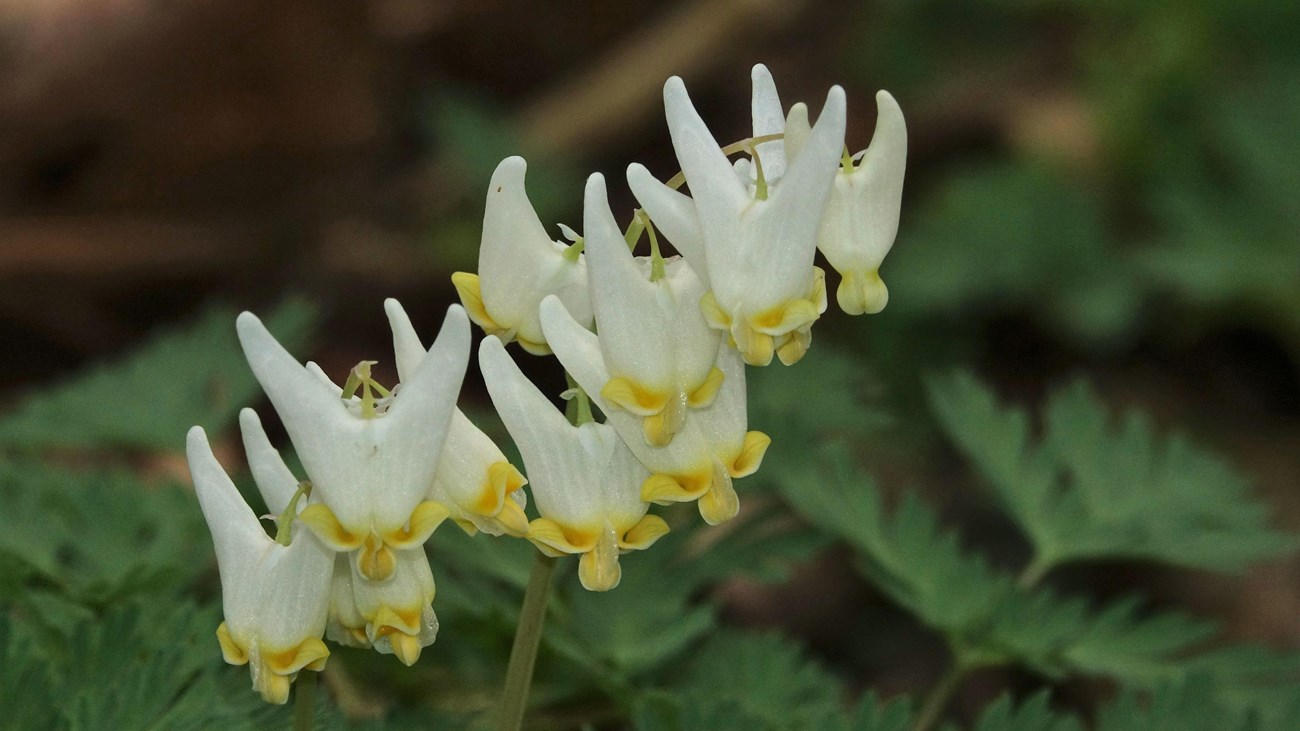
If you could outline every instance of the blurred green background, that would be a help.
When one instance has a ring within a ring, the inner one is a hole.
[[[110,468],[104,500],[120,500],[132,481],[187,481],[180,445],[189,423],[220,424],[256,394],[236,357],[212,360],[179,343],[114,388],[65,393],[52,408],[40,395],[89,366],[133,352],[152,331],[202,320],[192,338],[229,337],[231,308],[268,312],[290,295],[301,300],[280,312],[285,333],[332,374],[389,349],[380,302],[395,295],[426,334],[455,297],[449,274],[475,268],[484,187],[497,160],[515,153],[529,158],[529,190],[543,222],[579,224],[582,179],[593,170],[607,174],[616,213],[635,205],[620,183],[625,164],[638,160],[665,179],[676,171],[658,93],[668,75],[683,75],[701,112],[724,142],[748,135],[749,66],[761,61],[771,68],[786,105],[808,99],[815,107],[833,82],[850,92],[849,148],[865,148],[874,123],[873,92],[890,89],[908,117],[910,154],[900,236],[882,271],[892,297],[883,315],[851,319],[832,309],[817,327],[812,353],[794,372],[756,374],[754,389],[771,389],[752,426],[790,440],[821,427],[809,410],[836,424],[847,404],[861,404],[855,450],[889,495],[915,488],[998,559],[1013,562],[1026,551],[942,433],[925,400],[924,380],[955,366],[975,371],[1003,397],[1036,412],[1048,393],[1083,376],[1111,408],[1134,407],[1214,448],[1247,478],[1285,531],[1300,528],[1300,7],[1286,0],[1241,3],[1224,0],[884,0],[868,3],[747,0],[543,4],[452,0],[150,2],[146,0],[13,0],[0,8],[0,391],[16,406],[0,413],[0,448],[7,454],[38,452],[45,468]],[[716,575],[691,578],[729,626],[783,630],[835,668],[851,689],[917,693],[938,675],[943,649],[847,569],[843,552],[816,554],[810,546],[790,551],[806,563],[774,585]],[[1141,588],[1150,596],[1220,618],[1229,637],[1292,650],[1300,643],[1300,563],[1282,557],[1236,578],[1119,562],[1062,570],[1057,585],[1109,598]],[[73,578],[53,612],[103,611],[156,578],[148,567],[118,566],[119,579]],[[175,395],[161,366],[231,378],[208,411],[151,420]],[[971,682],[956,706],[974,708],[1025,679],[1013,671]],[[196,513],[176,535],[150,535],[151,545],[206,545]],[[9,498],[37,501],[16,460],[0,478]],[[474,374],[464,396],[468,410],[487,407]],[[308,348],[306,301],[318,312],[318,336]],[[850,388],[859,401],[841,401],[827,384]],[[0,572],[11,590],[32,576]],[[1085,706],[1097,688],[1070,688]],[[559,390],[558,370],[538,369]]]

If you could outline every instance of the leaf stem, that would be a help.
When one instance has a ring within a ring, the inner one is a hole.
[[[293,727],[294,731],[312,731],[314,727],[315,703],[315,692],[317,680],[317,672],[305,670],[299,673],[296,685]]]
[[[558,560],[539,553],[530,575],[508,666],[497,728],[501,731],[517,731],[521,728],[544,622],[553,577]]]
[[[956,661],[947,671],[927,694],[922,702],[913,731],[929,731],[941,720],[943,713],[952,697],[969,672],[970,667],[961,661]]]
[[[1017,578],[1017,584],[1019,588],[1027,590],[1032,588],[1040,582],[1053,567],[1052,561],[1043,560],[1040,556],[1036,556],[1021,572]]]

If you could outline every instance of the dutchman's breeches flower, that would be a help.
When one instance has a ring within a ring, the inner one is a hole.
[[[682,427],[689,411],[710,406],[722,384],[723,373],[714,365],[721,335],[706,323],[698,304],[704,293],[704,284],[684,260],[634,259],[610,211],[603,177],[597,174],[587,179],[584,220],[591,290],[601,350],[611,378],[598,389],[605,403],[642,419],[644,440],[655,447],[668,444]]]
[[[268,703],[286,703],[291,684],[302,669],[322,670],[330,653],[321,639],[326,625],[334,553],[305,530],[291,531],[288,546],[268,536],[212,452],[203,428],[195,427],[188,434],[187,455],[198,499],[212,535],[220,573],[224,619],[216,631],[224,659],[234,665],[250,664],[253,686]],[[259,444],[248,452],[255,478],[269,507],[283,511],[289,505],[298,483],[283,465],[268,464],[269,459],[279,460],[278,454]],[[265,434],[251,433],[245,416],[245,442],[265,442]]]
[[[542,517],[532,520],[527,537],[546,555],[580,554],[579,577],[585,589],[604,592],[617,586],[622,575],[617,557],[623,552],[647,548],[668,531],[668,526],[660,517],[647,514],[647,505],[640,500],[640,489],[648,473],[608,425],[591,422],[573,426],[518,368],[497,338],[488,336],[481,344],[479,354],[480,367],[493,402],[520,451],[529,475],[534,501]]]
[[[563,366],[606,414],[609,422],[639,461],[652,473],[641,485],[640,496],[645,502],[663,503],[696,501],[702,517],[711,525],[723,522],[737,515],[739,505],[732,481],[757,471],[770,440],[764,433],[747,430],[746,385],[743,362],[735,350],[723,344],[715,354],[715,365],[722,375],[721,384],[710,406],[691,411],[677,435],[665,446],[646,444],[640,419],[606,402],[598,389],[610,380],[597,336],[575,322],[558,299],[549,298],[542,303],[542,320],[547,336]]]
[[[427,557],[422,545],[394,552],[394,570],[390,577],[382,581],[372,581],[364,576],[353,562],[351,583],[356,612],[364,620],[366,638],[374,649],[385,654],[393,654],[406,666],[414,665],[424,648],[434,642],[438,629],[438,621],[431,605],[435,595],[435,583]]]
[[[538,356],[551,354],[538,321],[538,305],[543,298],[553,294],[561,298],[578,319],[589,326],[592,320],[591,306],[588,300],[586,266],[579,241],[567,246],[550,238],[527,197],[525,186],[526,163],[522,157],[510,157],[500,162],[492,177],[487,196],[479,258],[478,273],[458,272],[451,278],[469,315],[486,333],[497,336],[505,343],[516,341],[528,352]]]
[[[879,91],[876,96],[878,115],[875,131],[868,149],[842,161],[822,224],[817,246],[842,278],[837,291],[837,300],[842,310],[851,315],[879,313],[887,305],[888,291],[879,274],[879,268],[892,246],[898,230],[907,151],[907,132],[901,108],[887,91]],[[796,148],[808,136],[806,109],[795,108],[791,113],[786,139]]]
[[[313,485],[315,498],[297,518],[334,551],[354,552],[357,571],[371,581],[385,581],[397,568],[396,552],[420,547],[449,512],[439,503],[427,499],[468,360],[470,334],[464,310],[450,307],[440,334],[409,379],[391,393],[371,381],[367,363],[355,369],[346,390],[363,390],[360,399],[338,391],[312,369],[299,364],[269,333],[257,318],[246,311],[237,320],[239,336],[250,366],[280,416]],[[377,399],[371,389],[379,390],[383,398]]]
[[[665,108],[674,147],[693,200],[657,181],[643,166],[633,165],[628,168],[628,181],[639,202],[711,287],[700,303],[710,326],[726,331],[749,365],[768,365],[775,353],[787,366],[802,358],[811,341],[811,326],[826,308],[824,278],[813,264],[817,237],[843,147],[845,124],[845,100],[842,88],[832,87],[821,116],[797,158],[785,164],[780,152],[769,152],[780,180],[768,181],[763,152],[782,148],[760,143],[752,165],[734,168],[692,105],[681,78],[672,77],[664,87]],[[766,69],[755,67],[755,128],[764,131],[775,125],[781,107]]]

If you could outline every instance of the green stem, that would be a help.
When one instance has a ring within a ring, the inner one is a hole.
[[[530,575],[509,662],[501,704],[501,714],[497,728],[501,731],[518,731],[522,725],[553,578],[558,560],[539,553]]]
[[[943,713],[952,697],[969,671],[969,667],[958,661],[946,672],[924,698],[912,731],[929,731],[941,720]]]
[[[296,683],[293,731],[311,731],[314,727],[315,693],[317,678],[317,672],[305,670],[300,673]]]
[[[1048,560],[1042,560],[1041,556],[1037,556],[1022,570],[1017,579],[1017,585],[1022,589],[1031,589],[1040,582],[1053,567],[1053,563]]]

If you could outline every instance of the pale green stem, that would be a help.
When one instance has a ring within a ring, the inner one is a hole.
[[[558,560],[539,553],[530,575],[508,666],[497,728],[501,731],[517,731],[521,729],[542,632],[553,577]]]
[[[665,275],[665,263],[661,253],[656,233],[653,225],[648,216],[643,209],[638,211],[643,220],[644,226],[649,238],[651,249],[651,265],[650,282],[656,282],[662,280]]]
[[[750,151],[752,160],[754,164],[756,175],[755,196],[756,200],[766,200],[768,197],[768,188],[763,169],[761,158],[757,151],[757,147],[755,144]]]
[[[970,670],[968,666],[958,660],[948,670],[928,693],[923,700],[915,723],[912,731],[930,731],[940,720],[950,700]]]
[[[292,524],[297,515],[297,507],[301,498],[310,496],[312,489],[312,484],[308,479],[299,483],[298,487],[285,508],[277,518],[277,530],[275,540],[283,546],[290,545],[292,538]]]
[[[317,672],[304,670],[299,673],[296,685],[293,731],[311,731],[314,727],[316,678]]]

